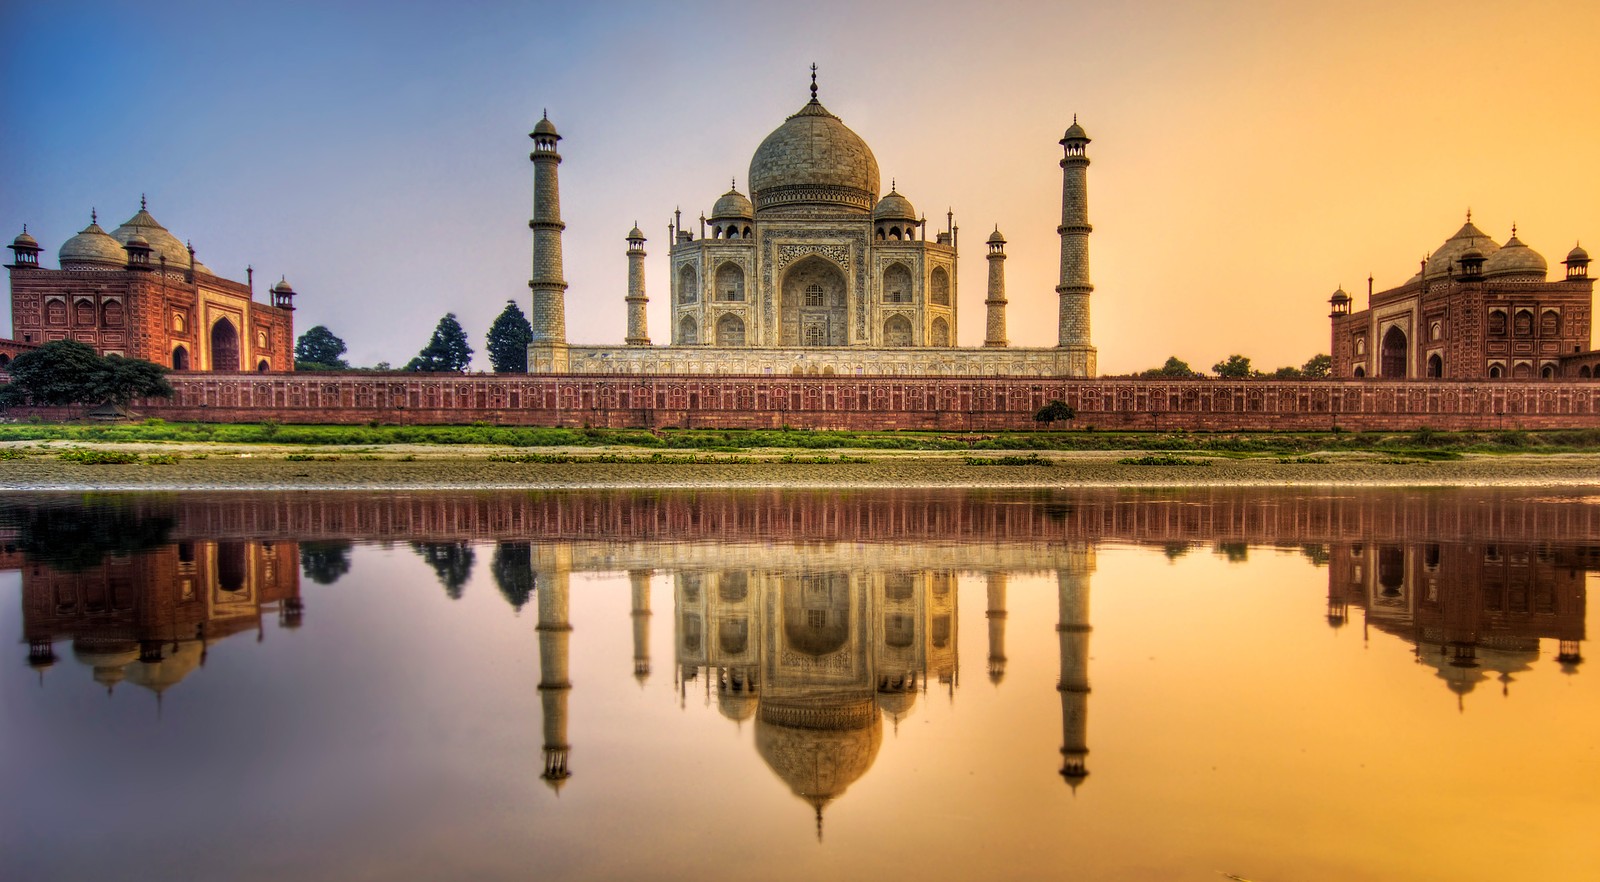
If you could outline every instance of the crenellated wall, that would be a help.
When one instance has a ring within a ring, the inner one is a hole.
[[[1032,415],[1053,399],[1076,408],[1077,419],[1059,428],[1215,431],[1255,430],[1480,429],[1590,428],[1600,424],[1600,382],[1378,381],[1267,381],[934,377],[761,377],[453,375],[381,374],[248,374],[174,373],[175,398],[137,403],[134,409],[147,417],[218,422],[465,424],[481,421],[501,425],[625,427],[880,429],[996,430],[1037,428]]]

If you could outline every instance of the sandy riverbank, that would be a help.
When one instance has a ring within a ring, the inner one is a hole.
[[[1337,453],[1239,459],[1195,454],[1154,454],[1158,458],[1179,458],[1193,465],[1126,464],[1140,452],[1047,452],[1040,455],[1047,464],[1012,465],[995,462],[1032,454],[834,450],[826,451],[757,450],[738,453],[671,453],[629,448],[546,448],[535,453],[553,462],[506,462],[490,458],[525,455],[527,451],[477,447],[402,445],[360,448],[210,444],[56,442],[6,445],[28,455],[0,461],[0,490],[289,489],[470,489],[658,487],[906,487],[1227,486],[1600,486],[1600,454],[1467,455],[1459,460],[1429,461],[1391,454]],[[59,451],[70,447],[176,457],[171,464],[90,465],[60,460]],[[619,458],[621,462],[596,461],[601,457]]]

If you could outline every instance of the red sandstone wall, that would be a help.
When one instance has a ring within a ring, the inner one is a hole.
[[[1600,428],[1600,383],[1453,381],[1250,381],[1101,379],[841,377],[535,376],[375,374],[181,374],[170,376],[177,394],[172,400],[140,402],[135,410],[157,418],[221,422],[463,424],[479,421],[501,425],[627,427],[882,429],[996,430],[1036,428],[1032,414],[1052,398],[1064,401],[1079,412],[1070,428],[1212,431],[1366,429]]]

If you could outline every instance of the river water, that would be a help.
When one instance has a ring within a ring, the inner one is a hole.
[[[1562,879],[1600,876],[1600,674],[1586,658],[1600,555],[1600,494],[1584,490],[859,491],[19,495],[0,503],[0,671],[0,876],[33,879],[625,879],[1046,878],[1166,880]]]

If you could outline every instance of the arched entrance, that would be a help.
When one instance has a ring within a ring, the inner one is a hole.
[[[780,290],[780,342],[786,346],[842,346],[848,343],[847,283],[843,272],[837,265],[821,257],[813,255],[797,262],[785,273]]]
[[[745,322],[738,316],[730,313],[723,315],[716,323],[716,345],[720,347],[741,347],[745,345]]]
[[[217,319],[210,332],[211,356],[211,369],[215,371],[240,371],[240,342],[237,330],[228,318]]]
[[[175,370],[188,370],[190,362],[189,354],[185,346],[179,345],[174,348],[172,355],[172,368]]]
[[[679,322],[678,345],[699,345],[698,324],[692,316],[683,316]]]
[[[1442,359],[1439,354],[1435,353],[1430,355],[1427,361],[1426,376],[1432,378],[1437,378],[1442,377]]]
[[[258,362],[256,368],[257,372],[262,373],[270,372],[270,364],[268,360],[263,359]]]
[[[1401,327],[1395,326],[1386,331],[1382,339],[1380,355],[1380,376],[1387,378],[1405,378],[1407,374],[1408,339]]]
[[[889,317],[885,323],[883,333],[883,345],[891,347],[905,347],[913,345],[912,326],[907,318],[899,315]]]
[[[934,318],[930,328],[929,345],[935,347],[946,347],[951,346],[949,326],[943,317]]]

